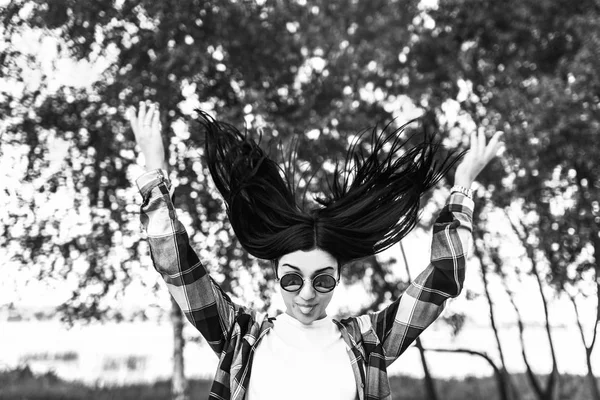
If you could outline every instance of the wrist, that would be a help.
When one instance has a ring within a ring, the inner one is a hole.
[[[454,185],[450,190],[451,194],[458,193],[460,193],[464,195],[472,200],[473,198],[473,191],[472,189],[457,185]]]
[[[136,184],[143,198],[145,198],[151,191],[154,188],[161,182],[165,182],[170,193],[172,193],[172,187],[167,175],[164,170],[158,169],[153,170],[149,170],[140,176],[136,180]]]
[[[463,187],[467,189],[471,189],[471,187],[474,181],[475,180],[465,176],[455,176],[454,183],[455,186],[459,186]]]
[[[146,163],[145,169],[146,171],[150,171],[154,170],[159,169],[163,170],[168,171],[168,167],[165,161],[162,162],[154,162]]]

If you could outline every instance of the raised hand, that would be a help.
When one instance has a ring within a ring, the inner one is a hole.
[[[145,159],[145,167],[147,171],[160,168],[167,170],[166,166],[163,142],[162,140],[159,108],[157,103],[151,103],[148,107],[145,102],[140,102],[137,114],[135,107],[131,106],[127,111],[126,115],[130,123],[135,136],[136,141]]]
[[[497,132],[487,144],[484,132],[472,132],[470,139],[470,149],[456,169],[454,185],[455,184],[469,189],[480,172],[484,169],[487,164],[499,154],[504,147],[504,143],[500,139],[503,132]]]

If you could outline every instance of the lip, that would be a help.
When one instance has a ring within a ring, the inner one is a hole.
[[[310,314],[314,309],[316,305],[317,304],[311,305],[306,305],[296,304],[300,311],[301,312],[304,314]]]

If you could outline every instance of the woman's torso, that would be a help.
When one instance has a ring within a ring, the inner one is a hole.
[[[305,325],[286,314],[282,314],[273,321],[273,327],[262,339],[256,348],[252,363],[252,370],[247,395],[248,400],[293,399],[327,399],[354,400],[357,396],[357,387],[346,345],[337,326],[327,317],[310,325]]]

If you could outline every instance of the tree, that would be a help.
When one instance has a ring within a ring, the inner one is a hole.
[[[146,249],[138,234],[135,191],[130,187],[136,161],[132,136],[122,115],[126,106],[147,99],[161,102],[166,149],[177,187],[175,199],[197,250],[227,291],[242,296],[237,277],[243,265],[254,277],[262,307],[267,307],[272,284],[258,262],[246,256],[231,233],[218,196],[201,161],[201,140],[192,110],[197,105],[237,125],[263,129],[264,144],[280,141],[286,149],[297,139],[300,164],[298,182],[316,195],[325,187],[328,167],[345,154],[346,142],[363,129],[404,113],[422,114],[420,129],[437,133],[455,143],[470,129],[506,130],[509,163],[492,165],[483,181],[498,208],[521,202],[523,210],[537,216],[535,235],[543,252],[541,259],[552,267],[552,287],[598,298],[598,209],[599,171],[593,160],[599,149],[593,139],[598,127],[598,6],[590,0],[572,4],[562,0],[489,2],[481,0],[440,1],[436,7],[427,9],[417,1],[399,2],[384,0],[357,2],[348,0],[299,2],[273,1],[250,2],[186,0],[167,5],[145,0],[121,2],[101,0],[88,4],[67,0],[50,1],[15,0],[0,11],[6,50],[0,55],[2,76],[20,90],[3,90],[0,107],[5,117],[2,151],[13,153],[25,166],[23,179],[29,190],[10,194],[9,201],[20,209],[2,222],[2,248],[24,268],[38,267],[42,276],[76,277],[72,298],[63,308],[65,318],[123,317],[102,302],[141,278]],[[58,38],[56,54],[103,67],[101,78],[84,88],[66,84],[53,86],[51,67],[35,81],[23,83],[23,71],[31,66],[40,70],[35,58],[19,47],[16,38],[31,31]],[[67,155],[59,170],[49,170],[49,155],[58,142],[66,143]],[[369,268],[380,277],[386,269],[369,262],[347,268],[346,282],[353,283],[352,274]],[[54,212],[38,213],[59,195],[73,200]],[[589,376],[594,378],[590,363],[597,330],[597,323],[587,344]],[[17,254],[16,244],[27,250]]]
[[[557,0],[491,3],[477,0],[441,1],[438,7],[427,12],[434,23],[423,24],[417,47],[430,50],[411,53],[407,60],[421,66],[422,73],[415,78],[431,77],[433,104],[457,101],[461,113],[476,127],[491,131],[499,129],[506,131],[508,163],[489,169],[485,186],[497,206],[505,207],[512,203],[523,209],[525,215],[532,214],[532,226],[527,226],[543,254],[537,254],[551,269],[550,283],[561,291],[568,285],[578,287],[598,299],[600,290],[597,284],[600,243],[598,239],[598,208],[594,200],[600,187],[597,164],[593,160],[599,149],[595,137],[598,127],[598,26],[592,22],[597,20],[599,10],[595,2],[585,1],[572,4]],[[594,347],[599,317],[597,313],[589,342]],[[592,393],[597,394],[596,382],[590,365],[588,371]],[[507,179],[500,180],[498,171],[505,168],[509,174]],[[590,345],[585,344],[589,360]]]
[[[136,161],[133,138],[123,117],[126,106],[146,99],[160,102],[170,165],[177,172],[175,204],[179,207],[196,248],[228,292],[239,293],[236,276],[242,264],[254,273],[264,302],[271,287],[233,237],[220,202],[195,149],[202,153],[192,109],[196,104],[235,124],[263,128],[265,143],[276,137],[286,147],[294,137],[300,139],[299,157],[309,175],[316,171],[313,182],[298,180],[316,194],[326,183],[323,166],[345,155],[345,139],[378,122],[389,122],[395,109],[384,106],[383,100],[393,100],[407,89],[397,52],[409,35],[410,16],[417,12],[416,1],[393,4],[386,2],[319,1],[309,5],[291,2],[207,2],[192,0],[166,4],[140,0],[123,2],[101,0],[88,5],[70,0],[51,1],[15,0],[0,11],[5,28],[2,35],[8,50],[2,54],[2,75],[21,89],[18,93],[4,92],[0,106],[7,117],[2,150],[25,149],[23,181],[34,195],[15,194],[16,203],[27,204],[32,218],[22,221],[23,230],[12,229],[13,219],[4,220],[2,230],[7,233],[1,245],[22,268],[38,267],[39,277],[74,277],[73,297],[60,308],[66,321],[126,317],[102,302],[127,290],[127,285],[139,280],[146,249],[137,232],[136,196],[131,187]],[[82,88],[68,82],[52,87],[53,67],[45,69],[15,43],[17,37],[31,33],[57,38],[44,44],[55,47],[57,56],[104,66],[99,79]],[[57,142],[65,143],[66,155],[59,169],[49,172],[50,156]],[[54,204],[59,195],[73,201],[46,214],[37,212],[43,204]],[[40,79],[23,85],[23,66],[43,71]],[[182,315],[173,312],[174,333],[177,337]],[[423,123],[425,130],[433,129],[435,120],[431,114]],[[19,255],[10,249],[17,245],[27,250]],[[80,229],[66,229],[74,220]],[[376,263],[360,265],[373,269]],[[184,391],[184,383],[176,391]]]
[[[488,304],[490,312],[490,322],[496,343],[500,362],[500,367],[495,369],[499,386],[501,399],[507,400],[510,398],[519,398],[518,392],[515,389],[510,375],[506,367],[504,352],[501,344],[497,319],[494,304],[489,286],[489,277],[494,270],[490,271],[490,264],[486,258],[491,258],[489,255],[488,247],[485,243],[484,234],[488,229],[486,229],[487,218],[484,217],[485,213],[485,201],[479,201],[479,207],[475,207],[475,213],[474,220],[477,221],[474,234],[474,253],[480,265],[481,273],[484,287],[484,291]]]

